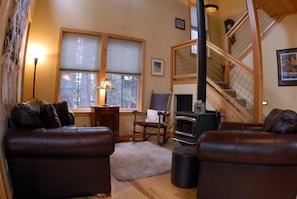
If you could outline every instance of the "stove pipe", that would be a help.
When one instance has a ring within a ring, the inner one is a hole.
[[[198,71],[197,93],[197,100],[202,100],[203,103],[207,102],[206,101],[206,40],[205,21],[204,0],[196,0],[197,15],[198,31],[198,63],[197,61],[198,65],[197,67]]]

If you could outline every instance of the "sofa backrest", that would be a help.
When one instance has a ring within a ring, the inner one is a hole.
[[[29,128],[38,128],[42,127],[47,128],[56,128],[70,125],[74,125],[74,119],[71,113],[69,112],[67,103],[66,101],[53,104],[48,103],[44,100],[40,101],[35,99],[29,101],[16,104],[12,109],[11,114],[11,119],[14,125],[14,126],[24,128],[22,127]]]

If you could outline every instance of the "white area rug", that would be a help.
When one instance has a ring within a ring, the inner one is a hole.
[[[171,171],[171,165],[172,151],[167,149],[148,141],[141,142],[132,142],[116,143],[114,153],[110,156],[111,172],[114,177],[119,180],[130,180],[157,175],[169,172]]]

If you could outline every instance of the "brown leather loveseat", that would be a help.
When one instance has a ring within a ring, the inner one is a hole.
[[[67,103],[63,102],[55,104],[49,104],[43,101],[35,101],[37,100],[18,104],[13,108],[11,113],[13,125],[5,135],[4,139],[5,153],[7,160],[8,168],[12,181],[14,192],[14,198],[60,198],[90,196],[98,194],[98,196],[109,196],[111,192],[110,169],[109,157],[114,151],[114,138],[110,129],[106,127],[75,127],[71,115],[68,111]]]
[[[297,195],[297,115],[294,111],[274,109],[266,118],[264,124],[224,122],[218,131],[212,131],[204,132],[198,140],[197,153],[200,161],[198,185],[197,198],[202,199],[252,199],[295,199]]]

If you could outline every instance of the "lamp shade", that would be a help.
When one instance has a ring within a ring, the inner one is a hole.
[[[106,79],[106,80],[103,81],[98,88],[99,89],[115,89],[111,82],[110,81]]]
[[[107,103],[107,89],[115,89],[111,82],[109,80],[105,79],[100,85],[98,88],[100,90],[104,90],[105,94],[105,101],[104,106],[109,106]]]

